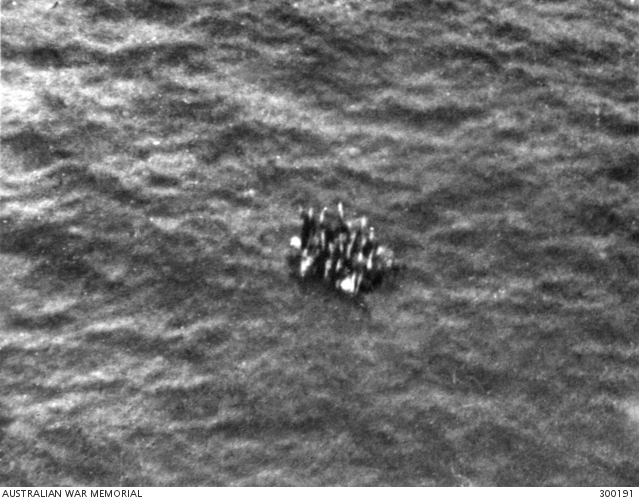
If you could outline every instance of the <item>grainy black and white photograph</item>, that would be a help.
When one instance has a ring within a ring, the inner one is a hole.
[[[639,478],[639,2],[625,0],[1,0],[0,333],[0,486],[302,486],[571,486],[637,487]]]

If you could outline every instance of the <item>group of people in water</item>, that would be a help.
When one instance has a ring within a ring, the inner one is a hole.
[[[302,224],[300,236],[293,237],[290,244],[294,251],[292,260],[302,278],[314,277],[332,285],[339,290],[354,295],[362,291],[369,291],[380,285],[388,274],[396,274],[398,266],[392,251],[379,243],[373,227],[369,226],[367,217],[363,217],[355,221],[345,221],[343,205],[340,201],[337,214],[330,214],[325,206],[317,216],[312,207],[307,209],[300,208]]]

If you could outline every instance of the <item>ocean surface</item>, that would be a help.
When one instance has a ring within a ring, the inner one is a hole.
[[[295,1],[3,0],[1,14],[2,155],[0,171],[0,486],[638,486],[639,479],[639,5],[633,0],[301,0]],[[288,241],[299,232],[298,206],[335,209],[342,200],[349,218],[365,215],[405,267],[396,282],[357,299],[296,278],[287,265]]]

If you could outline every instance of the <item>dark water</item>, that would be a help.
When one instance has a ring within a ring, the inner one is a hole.
[[[637,52],[638,8],[633,1],[380,1],[218,2],[194,6],[148,1],[61,1],[58,6],[29,0],[2,3],[2,160],[0,192],[0,485],[637,485],[639,478],[639,187]],[[285,257],[288,240],[298,230],[297,205],[331,206],[341,199],[352,216],[365,214],[407,267],[397,285],[354,300],[290,278]]]

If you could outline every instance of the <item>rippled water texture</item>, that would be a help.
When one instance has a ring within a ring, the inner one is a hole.
[[[25,486],[170,485],[590,485],[623,486],[639,484],[639,193],[637,42],[639,6],[629,0],[515,1],[416,0],[163,2],[146,0],[51,1],[2,0],[2,160],[0,190],[0,484]],[[286,262],[287,242],[299,230],[298,205],[334,208],[341,199],[349,217],[365,215],[406,266],[397,283],[355,300],[292,277]]]

